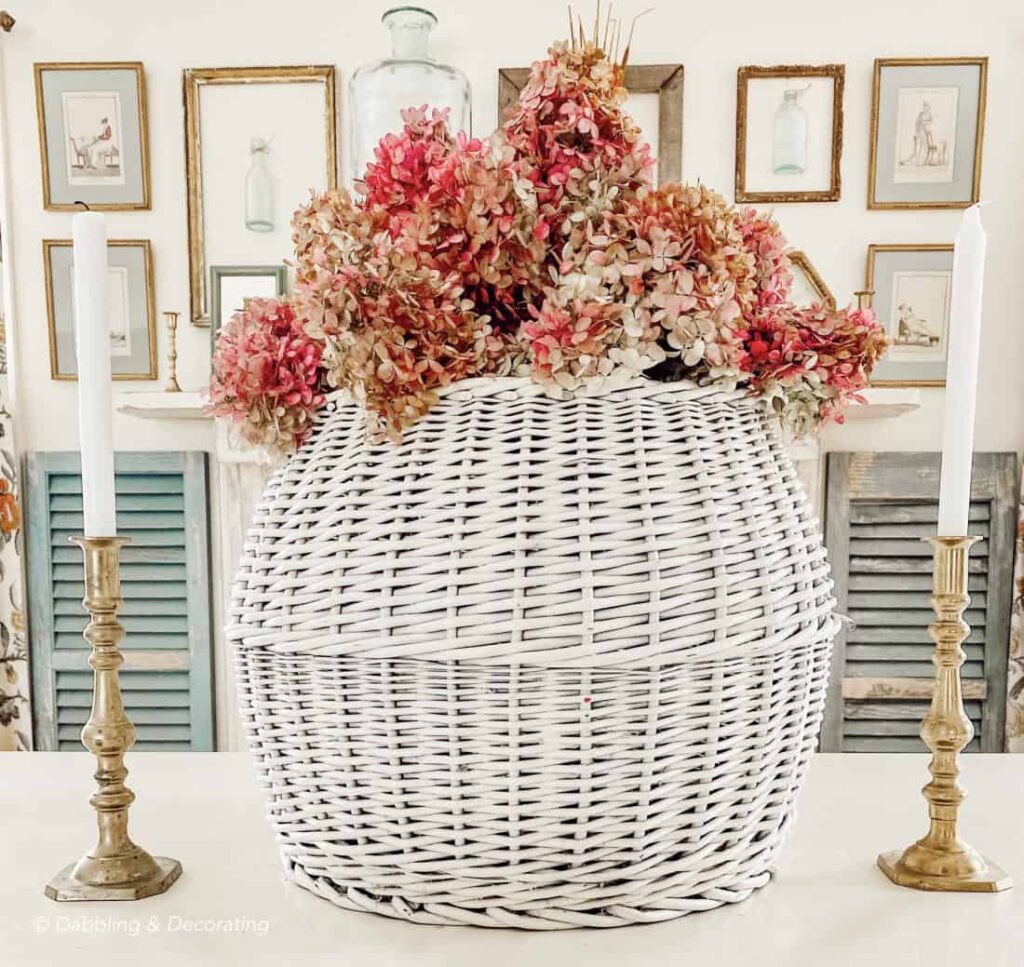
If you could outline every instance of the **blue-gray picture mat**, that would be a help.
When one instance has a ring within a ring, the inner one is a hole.
[[[951,246],[946,249],[876,250],[869,288],[874,289],[873,308],[884,329],[889,333],[892,314],[892,285],[894,272],[952,272],[953,252]],[[945,382],[948,358],[932,361],[898,361],[893,359],[891,348],[876,366],[872,374],[872,383],[888,383],[941,385]],[[947,351],[949,339],[947,334]]]
[[[979,137],[984,136],[981,127],[984,66],[976,62],[923,65],[881,64],[878,79],[877,125],[875,132],[875,160],[872,202],[882,205],[890,204],[966,206],[975,201],[975,165],[980,163],[980,155],[976,150]],[[897,144],[898,97],[900,89],[909,87],[958,87],[956,134],[952,181],[947,183],[896,183],[894,175]]]
[[[147,171],[148,151],[142,106],[145,98],[141,66],[83,68],[51,67],[37,64],[43,142],[45,151],[44,176],[47,180],[47,207],[69,207],[80,201],[92,207],[149,208]],[[125,178],[125,185],[72,185],[67,181],[66,150],[68,134],[65,130],[62,96],[65,92],[109,92],[120,94],[121,116],[121,165]]]
[[[112,376],[116,379],[155,379],[157,375],[153,363],[153,339],[155,324],[152,314],[150,267],[147,247],[138,243],[129,245],[108,244],[108,266],[127,268],[130,355],[111,357]],[[49,263],[50,290],[52,294],[51,323],[53,327],[52,342],[55,351],[54,378],[77,379],[72,281],[73,250],[70,242],[50,243],[46,251]]]

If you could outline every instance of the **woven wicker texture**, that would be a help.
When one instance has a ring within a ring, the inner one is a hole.
[[[769,879],[820,724],[834,621],[827,561],[791,465],[757,401],[714,390],[641,382],[608,395],[553,402],[519,379],[458,383],[399,446],[366,444],[361,413],[343,400],[329,403],[310,442],[271,480],[250,534],[233,596],[229,636],[235,645],[241,705],[287,868],[297,882],[341,906],[430,923],[553,929],[657,921],[743,899]]]

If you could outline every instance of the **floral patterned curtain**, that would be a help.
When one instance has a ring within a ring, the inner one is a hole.
[[[23,603],[22,555],[23,551],[16,459],[13,441],[13,423],[9,409],[9,396],[6,334],[3,322],[0,318],[0,751],[25,750],[31,748],[31,718],[29,712],[28,654]]]
[[[1011,752],[1024,752],[1024,484],[1022,484],[1018,518],[1014,580],[1013,605],[1012,609],[1009,663],[1009,682],[1007,720],[1007,750]]]

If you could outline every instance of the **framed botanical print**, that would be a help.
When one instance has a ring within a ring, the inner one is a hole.
[[[338,187],[335,74],[334,66],[271,67],[190,69],[184,72],[184,87],[191,321],[197,325],[210,326],[212,307],[208,287],[210,265],[282,265],[292,252],[291,218],[295,205],[309,193]]]
[[[684,68],[682,64],[656,64],[652,65],[631,65],[626,67],[624,82],[629,94],[624,110],[634,118],[658,160],[657,180],[661,183],[680,180],[682,169],[683,95]],[[499,124],[505,119],[507,109],[515,105],[530,73],[529,68],[500,68],[498,80],[498,110]]]
[[[877,59],[874,70],[868,197],[868,209],[953,209],[967,207],[979,200],[987,78],[987,57],[971,58]]]
[[[735,198],[740,203],[828,202],[840,199],[843,120],[844,65],[787,65],[767,67],[750,66],[739,68],[737,76]]]
[[[210,266],[211,337],[214,341],[219,331],[232,315],[243,308],[247,300],[253,298],[276,298],[286,293],[286,267],[282,264],[275,266]]]
[[[796,306],[807,306],[818,303],[832,310],[837,305],[833,294],[807,255],[802,251],[797,250],[789,253],[792,281],[790,292],[790,299]]]
[[[35,63],[35,81],[44,206],[48,211],[74,211],[81,201],[94,210],[138,210],[151,208],[146,88],[143,64],[136,62],[114,62],[106,63]]]
[[[873,307],[889,338],[890,348],[875,368],[871,384],[879,386],[944,386],[947,366],[952,285],[953,246],[945,244],[893,244],[868,246],[865,289],[874,293]]]
[[[109,240],[108,245],[108,305],[112,377],[116,380],[149,380],[158,378],[157,366],[152,258],[149,240]],[[72,240],[43,240],[43,250],[52,379],[57,380],[77,380],[73,299],[74,277]]]

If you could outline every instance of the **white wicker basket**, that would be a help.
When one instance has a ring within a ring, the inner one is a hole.
[[[819,728],[835,619],[825,552],[788,459],[757,401],[717,391],[642,381],[608,395],[553,402],[524,380],[492,379],[458,383],[400,445],[368,446],[359,410],[337,399],[328,404],[311,439],[270,482],[250,534],[234,592],[230,636],[235,645],[242,707],[289,876],[339,906],[429,923],[550,929],[657,921],[743,899],[769,879]]]

